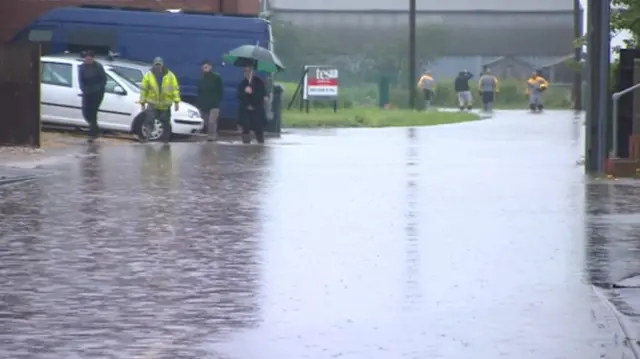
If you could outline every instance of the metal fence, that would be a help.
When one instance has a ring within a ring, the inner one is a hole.
[[[27,146],[40,147],[41,142],[40,129],[40,50],[36,44],[25,43],[13,45],[0,45],[0,145]]]

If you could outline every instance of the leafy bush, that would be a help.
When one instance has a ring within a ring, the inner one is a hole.
[[[340,108],[365,107],[376,107],[378,103],[378,90],[375,84],[364,84],[358,87],[340,87],[339,102]],[[496,108],[519,108],[526,107],[528,103],[525,84],[521,81],[508,80],[501,82],[500,91],[497,95],[495,104]],[[546,106],[550,108],[571,108],[571,87],[551,84],[544,96]],[[453,81],[443,81],[438,83],[438,87],[434,99],[434,105],[441,107],[457,107],[457,95],[454,90]],[[390,94],[390,106],[397,108],[408,108],[409,93],[406,89],[392,88]],[[285,87],[284,100],[284,106],[288,106],[297,86],[297,83],[280,83]],[[333,107],[331,102],[317,102],[312,104],[312,108],[324,108]],[[422,93],[418,90],[416,102],[419,109],[423,105]],[[475,91],[474,100],[476,108],[481,104],[479,93]],[[294,106],[300,106],[296,101]]]

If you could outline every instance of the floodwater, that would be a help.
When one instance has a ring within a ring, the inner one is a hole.
[[[29,171],[39,179],[0,187],[0,357],[16,359],[181,358],[277,359],[288,358],[447,358],[630,358],[623,334],[602,298],[619,296],[610,286],[639,273],[640,187],[633,182],[587,180],[577,163],[583,151],[582,121],[563,111],[536,115],[504,111],[487,120],[456,125],[420,128],[296,131],[262,146],[253,145],[193,143],[81,146],[86,157]]]

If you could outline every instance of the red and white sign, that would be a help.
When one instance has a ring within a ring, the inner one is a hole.
[[[335,68],[324,66],[305,66],[306,72],[304,83],[304,94],[303,98],[306,100],[334,100],[338,98],[339,78],[339,71]]]

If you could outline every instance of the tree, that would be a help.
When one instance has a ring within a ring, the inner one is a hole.
[[[409,50],[408,35],[408,28],[395,31],[385,34],[381,34],[381,39],[371,44],[366,48],[365,52],[369,66],[369,70],[378,78],[380,74],[389,75],[393,75],[397,80],[405,78],[404,74],[408,71],[408,54]],[[422,27],[416,30],[416,54],[418,64],[425,65],[443,56],[446,52],[447,44],[448,31],[442,27]]]
[[[613,9],[611,17],[611,26],[613,31],[616,32],[627,30],[632,34],[634,43],[637,43],[640,38],[640,0],[612,0],[612,5]]]

